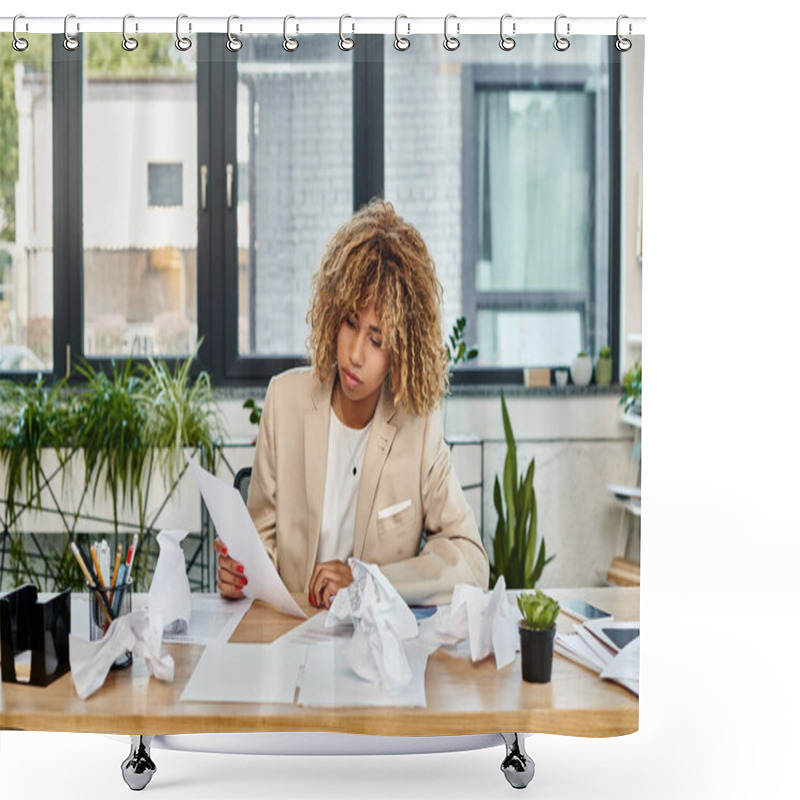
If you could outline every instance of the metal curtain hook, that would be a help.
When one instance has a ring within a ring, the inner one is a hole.
[[[242,40],[232,35],[231,28],[231,24],[234,19],[239,19],[239,17],[235,15],[231,15],[228,19],[227,26],[227,31],[228,41],[225,43],[230,52],[237,52],[242,48],[243,44]]]
[[[507,51],[513,50],[516,44],[515,39],[510,36],[505,35],[504,30],[504,23],[506,19],[512,18],[512,14],[505,14],[501,16],[500,25],[500,40],[499,45],[502,50]],[[516,34],[516,24],[512,22],[512,33]]]
[[[76,38],[71,36],[68,31],[68,23],[71,18],[76,18],[76,14],[69,14],[65,16],[64,29],[64,40],[63,45],[66,50],[73,51],[79,47],[79,40]]]
[[[456,37],[452,37],[448,35],[448,23],[450,19],[458,18],[455,14],[449,14],[445,17],[444,24],[444,40],[443,44],[444,48],[451,52],[457,50],[460,45],[460,40]],[[457,23],[456,32],[460,33],[460,23]]]
[[[349,37],[345,37],[343,33],[343,23],[345,19],[353,19],[350,15],[345,14],[340,17],[339,24],[339,34],[340,38],[338,44],[339,48],[343,51],[347,51],[352,50],[355,44],[354,40]],[[351,29],[354,30],[354,26],[351,22]]]
[[[20,14],[14,17],[12,25],[12,29],[13,37],[12,46],[16,51],[21,52],[27,49],[29,45],[28,40],[17,35],[17,20],[26,18]]]
[[[138,40],[127,35],[127,20],[135,17],[131,14],[124,15],[122,26],[122,35],[123,37],[121,45],[123,49],[130,52],[135,50],[138,46]]]
[[[189,18],[187,14],[179,14],[176,20],[176,34],[175,47],[181,51],[187,51],[192,47],[192,42],[190,38],[181,35],[180,30],[180,25],[181,19]],[[191,24],[190,29],[191,31]]]
[[[395,19],[395,38],[394,47],[399,51],[406,51],[410,46],[410,40],[404,37],[400,37],[399,32],[399,19],[407,19],[407,15],[398,15]],[[407,23],[408,34],[410,34],[410,23]]]
[[[284,40],[282,44],[283,48],[288,52],[294,52],[299,46],[299,41],[288,36],[288,21],[296,18],[291,15],[287,15],[284,19],[284,24],[283,28]]]
[[[558,29],[558,24],[560,19],[567,19],[566,15],[560,14],[555,17],[554,30],[555,41],[553,45],[555,49],[561,52],[566,51],[570,46],[570,42],[567,38],[559,36]],[[570,24],[568,21],[567,26],[567,35],[570,35]]]
[[[629,19],[627,15],[621,15],[617,18],[616,31],[617,40],[614,45],[619,52],[626,52],[631,49],[632,43],[630,39],[621,37],[621,20],[625,19]],[[628,22],[628,35],[632,34],[632,25]]]

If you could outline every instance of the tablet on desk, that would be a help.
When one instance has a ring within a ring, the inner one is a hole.
[[[568,599],[560,601],[560,608],[567,614],[582,622],[592,619],[611,618],[611,614],[585,601],[572,599]]]

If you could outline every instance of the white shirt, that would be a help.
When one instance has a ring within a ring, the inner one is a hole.
[[[323,504],[320,534],[316,559],[317,563],[335,560],[346,562],[353,552],[354,531],[356,508],[364,454],[372,422],[360,430],[346,427],[331,408]]]

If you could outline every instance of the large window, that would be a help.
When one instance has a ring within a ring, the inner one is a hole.
[[[522,367],[564,365],[581,349],[592,353],[618,339],[619,234],[610,221],[618,219],[619,67],[608,37],[575,37],[568,53],[555,53],[551,37],[524,37],[510,54],[497,48],[497,36],[466,37],[456,53],[443,50],[440,36],[415,36],[408,52],[396,52],[393,37],[360,36],[352,53],[340,52],[336,37],[303,35],[298,52],[286,53],[280,36],[251,36],[238,54],[227,51],[225,35],[197,35],[189,52],[177,52],[171,35],[141,35],[138,51],[123,52],[116,34],[86,34],[78,50],[67,54],[54,36],[51,93],[49,60],[36,72],[8,46],[0,66],[23,71],[42,121],[35,132],[19,118],[11,123],[23,151],[57,154],[53,167],[36,171],[35,213],[46,218],[51,187],[56,221],[50,250],[46,234],[26,229],[23,240],[9,225],[9,177],[3,171],[0,204],[0,345],[23,344],[59,376],[82,356],[99,363],[124,355],[180,357],[199,349],[199,366],[210,370],[216,383],[265,383],[270,376],[303,359],[311,278],[327,240],[355,209],[377,194],[388,199],[426,238],[444,288],[446,331],[462,314],[468,318],[467,340],[479,346],[480,359],[459,375],[468,382],[522,382]],[[23,302],[21,253],[51,280],[37,283],[36,308]],[[45,348],[31,345],[42,319],[50,319]],[[16,310],[14,335],[9,334],[12,302]],[[0,102],[7,103],[8,83],[4,78]],[[8,137],[9,118],[2,117],[2,136]]]
[[[197,121],[196,50],[178,51],[170,34],[140,35],[138,48],[132,52],[123,51],[118,34],[84,35],[78,53],[82,56],[83,354],[93,357],[188,355],[197,341]]]
[[[236,160],[239,172],[237,243],[238,289],[238,351],[240,356],[301,356],[307,334],[306,318],[311,280],[328,237],[353,211],[352,177],[353,167],[352,123],[353,59],[345,58],[328,35],[305,36],[296,54],[287,54],[281,46],[282,40],[274,36],[249,37],[237,60]]]
[[[614,143],[612,133],[613,70],[608,43],[603,37],[583,37],[573,42],[568,55],[556,52],[546,37],[525,37],[512,52],[503,52],[490,37],[471,37],[455,53],[447,53],[434,37],[415,37],[411,49],[397,54],[390,39],[385,42],[386,197],[396,200],[401,212],[417,222],[431,250],[444,286],[447,328],[462,314],[468,319],[467,338],[479,346],[478,370],[469,370],[471,380],[520,380],[522,367],[565,365],[582,349],[595,355],[601,346],[616,341],[610,287],[614,269],[612,213],[617,200],[611,174]]]
[[[0,376],[51,370],[53,365],[53,252],[52,197],[53,164],[52,151],[52,94],[50,37],[30,37],[31,43],[27,51],[18,54],[11,46],[12,34],[2,33],[0,40]]]

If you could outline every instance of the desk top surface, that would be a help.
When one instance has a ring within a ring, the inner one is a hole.
[[[175,680],[171,685],[150,678],[143,660],[135,658],[133,668],[110,672],[104,686],[85,701],[76,695],[69,672],[45,688],[0,682],[0,728],[52,731],[159,734],[264,731],[322,731],[395,736],[454,735],[503,731],[539,732],[583,736],[616,736],[638,730],[638,698],[625,689],[556,654],[550,684],[530,684],[522,682],[518,652],[514,663],[498,671],[492,656],[476,664],[439,650],[430,655],[426,675],[427,708],[316,708],[282,704],[182,702],[180,696],[203,651],[202,645],[163,645],[175,660]],[[618,620],[639,619],[639,588],[547,589],[556,599],[579,598],[606,609]],[[231,638],[230,642],[271,642],[301,621],[278,613],[262,602],[255,602]],[[572,630],[572,619],[561,613],[557,627],[564,632]],[[314,614],[304,597],[296,596],[301,608]]]

